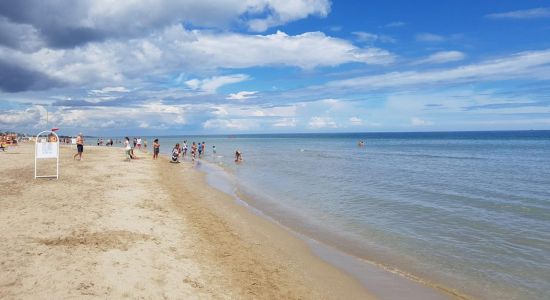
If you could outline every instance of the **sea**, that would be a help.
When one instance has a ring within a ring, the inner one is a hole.
[[[224,135],[210,136],[159,136],[162,153],[169,153],[176,142],[205,142],[206,153],[194,165],[206,173],[210,184],[234,196],[236,200],[304,237],[328,246],[360,261],[371,263],[412,280],[477,299],[550,299],[550,131],[496,131],[492,132],[432,132]],[[243,162],[235,163],[235,150],[241,151]],[[151,146],[154,137],[145,137]],[[187,157],[183,163],[192,163]]]

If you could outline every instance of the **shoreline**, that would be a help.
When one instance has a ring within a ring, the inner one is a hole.
[[[280,214],[275,213],[276,217],[265,211],[263,206],[251,195],[238,190],[238,186],[230,180],[226,168],[209,161],[199,160],[198,169],[206,175],[208,184],[212,187],[231,196],[236,204],[247,208],[250,212],[276,224],[304,242],[316,256],[351,275],[370,291],[382,299],[393,299],[405,291],[410,299],[474,299],[470,296],[427,279],[419,277],[397,268],[373,261],[349,251],[346,251],[347,247],[338,247],[320,236],[320,234],[309,231],[304,232],[291,221],[279,220]],[[216,168],[220,169],[223,175],[219,174]],[[335,239],[345,241],[345,238]],[[205,164],[206,168],[201,166]]]
[[[0,228],[4,234],[4,241],[0,247],[0,298],[30,298],[45,295],[55,298],[80,297],[105,298],[143,297],[148,298],[243,298],[266,299],[280,298],[293,299],[376,299],[357,280],[314,255],[306,244],[277,225],[253,214],[249,210],[234,203],[229,196],[207,185],[202,174],[186,164],[170,164],[165,157],[153,162],[148,153],[138,153],[140,160],[125,162],[121,148],[86,147],[83,161],[73,161],[71,147],[61,147],[59,180],[33,178],[33,143],[19,145],[15,152],[0,155],[5,174],[0,181],[7,188],[0,202]]]

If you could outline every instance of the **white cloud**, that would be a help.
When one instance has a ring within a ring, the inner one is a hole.
[[[254,98],[256,97],[257,91],[239,91],[241,92],[233,93],[229,94],[227,98],[226,96],[226,99],[231,100],[243,101],[247,99]]]
[[[366,76],[330,82],[324,86],[331,88],[337,87],[344,88],[377,89],[381,88],[405,86],[409,85],[428,84],[468,82],[503,80],[518,78],[545,79],[550,79],[550,50],[523,52],[507,57],[485,61],[477,64],[473,64],[447,69],[439,69],[428,71],[419,72],[415,71],[399,72],[395,72],[379,75]]]
[[[81,28],[87,36],[82,36],[76,39],[76,43],[89,36],[90,40],[127,37],[134,38],[148,34],[152,31],[168,26],[185,22],[200,27],[211,27],[223,29],[227,29],[234,25],[246,24],[251,30],[264,31],[269,28],[312,16],[326,16],[330,11],[331,4],[329,0],[295,0],[291,1],[277,0],[170,0],[139,0],[127,1],[105,0],[83,1],[53,1],[30,0],[22,2],[18,7],[17,19],[27,20],[39,33],[43,33],[49,42],[60,44],[67,43],[71,33]]]
[[[131,107],[96,107],[84,109],[58,109],[57,111],[50,113],[50,118],[54,117],[52,124],[61,128],[62,130],[68,128],[86,128],[86,130],[94,130],[97,128],[107,128],[121,130],[130,128],[155,129],[179,126],[187,124],[185,117],[186,112],[186,108],[182,106],[164,104],[159,101],[155,101],[141,106]]]
[[[308,123],[308,127],[312,129],[331,128],[338,128],[337,124],[333,119],[329,117],[325,117],[315,116],[316,117],[312,117]]]
[[[394,55],[382,49],[370,47],[360,48],[345,40],[328,36],[320,32],[310,32],[292,36],[279,32],[268,35],[249,35],[237,33],[219,33],[207,31],[187,31],[179,25],[175,25],[158,32],[152,33],[148,36],[125,41],[117,40],[109,40],[99,43],[91,43],[81,47],[66,49],[42,48],[36,52],[27,53],[0,46],[0,57],[30,69],[50,76],[56,80],[70,86],[95,86],[100,87],[118,85],[131,86],[130,81],[143,81],[145,73],[150,78],[166,78],[166,74],[175,73],[185,69],[187,74],[210,74],[214,71],[221,69],[280,66],[294,66],[306,69],[327,66],[335,66],[353,62],[369,64],[387,64],[394,61]]]
[[[10,129],[15,129],[23,127],[30,128],[39,128],[46,125],[46,117],[47,113],[45,107],[38,105],[34,106],[21,111],[12,110],[0,112],[0,125],[4,126]],[[56,116],[52,115],[50,121],[55,122],[55,117]]]
[[[413,126],[430,126],[434,124],[433,122],[421,119],[417,117],[413,117],[412,119],[411,117],[410,124]]]
[[[296,106],[292,105],[284,106],[262,107],[255,105],[220,105],[214,107],[214,115],[219,116],[227,116],[235,118],[252,117],[292,117],[296,115]]]
[[[344,109],[346,108],[346,102],[342,100],[329,98],[331,99],[324,99],[316,101],[317,102],[323,104],[324,104],[329,107],[329,111],[332,111]],[[307,104],[312,104],[316,102],[311,102]]]
[[[130,90],[124,87],[120,86],[118,87],[107,87],[97,90],[91,90],[90,93],[93,94],[98,94],[117,93],[126,93],[130,92]]]
[[[407,23],[406,22],[396,21],[397,22],[393,22],[383,25],[382,27],[386,28],[401,27],[407,25]]]
[[[395,56],[384,50],[376,48],[359,48],[344,40],[328,36],[321,32],[309,32],[294,36],[290,36],[280,31],[270,35],[245,35],[234,33],[217,34],[194,31],[195,41],[187,45],[182,51],[188,53],[188,57],[197,57],[193,60],[204,67],[219,68],[244,68],[256,66],[296,66],[306,69],[322,66],[336,66],[344,63],[355,62],[370,64],[387,64],[393,62]]]
[[[466,56],[465,54],[459,51],[441,51],[433,54],[425,58],[419,60],[414,63],[415,64],[439,64],[443,63],[456,61],[463,60]]]
[[[361,42],[367,42],[365,43],[380,41],[378,42],[389,43],[395,43],[396,41],[395,39],[389,36],[385,35],[381,35],[360,31],[355,31],[357,32],[352,32],[356,37],[357,40]]]
[[[486,15],[487,18],[494,19],[525,19],[546,18],[550,18],[550,8],[535,8],[533,9],[519,10],[501,13],[495,13]]]
[[[269,1],[262,1],[265,3],[261,10],[257,12],[267,11],[272,13],[263,19],[253,19],[248,22],[249,29],[258,32],[262,32],[271,27],[281,25],[296,20],[304,18],[310,15],[317,15],[322,17],[327,16],[330,11],[331,4],[329,0],[295,0],[291,1],[281,0],[273,0]]]
[[[210,119],[203,123],[203,128],[207,129],[226,130],[235,130],[239,131],[250,130],[258,127],[259,125],[257,120],[249,119]]]
[[[416,35],[416,39],[417,41],[426,42],[440,42],[445,41],[445,37],[443,37],[443,36],[430,33],[420,33]]]
[[[279,119],[272,124],[273,127],[296,127],[297,123],[297,119],[295,118],[283,118]]]
[[[222,86],[226,85],[240,82],[245,81],[250,79],[249,75],[241,74],[232,74],[234,75],[216,76],[205,79],[200,80],[196,79],[189,80],[184,83],[193,90],[198,90],[209,94],[214,93]]]
[[[353,117],[349,118],[349,121],[352,125],[357,126],[363,125],[363,120],[357,117]]]
[[[2,43],[11,47],[19,49],[25,52],[31,52],[37,50],[44,45],[44,41],[40,36],[40,32],[35,28],[28,24],[20,24],[14,23],[2,16],[0,16],[0,34],[2,37]]]

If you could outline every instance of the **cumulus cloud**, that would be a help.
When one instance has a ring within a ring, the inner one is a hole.
[[[441,42],[445,41],[445,37],[443,37],[443,36],[431,33],[420,33],[416,35],[416,39],[417,41],[426,42]]]
[[[227,98],[226,96],[226,99],[231,100],[243,101],[247,99],[254,98],[256,97],[257,91],[239,91],[241,92],[233,93],[229,94]]]
[[[546,18],[550,18],[550,8],[538,8],[522,10],[518,10],[514,11],[499,13],[494,13],[486,15],[487,18],[492,19],[525,19]]]
[[[118,87],[107,87],[97,90],[91,90],[90,93],[93,94],[99,94],[118,93],[125,93],[130,92],[130,90],[124,87],[120,86]]]
[[[338,128],[337,124],[333,119],[329,117],[325,117],[315,116],[310,119],[308,123],[308,127],[312,129],[333,128]]]
[[[27,128],[37,128],[45,124],[46,118],[46,110],[43,106],[35,105],[36,106],[19,111],[16,110],[0,111],[0,125],[12,129],[24,127]]]
[[[336,66],[344,63],[355,62],[370,64],[387,64],[393,62],[394,56],[387,51],[376,48],[359,48],[344,40],[328,36],[321,32],[309,32],[293,36],[280,31],[270,35],[245,35],[234,33],[216,34],[194,31],[196,40],[188,45],[187,51],[191,57],[198,57],[199,61],[204,61],[206,66],[230,68],[244,68],[254,66],[296,66],[307,69],[322,66]]]
[[[210,119],[203,123],[203,128],[207,129],[224,130],[234,130],[238,131],[249,130],[259,127],[258,121],[253,119]]]
[[[5,17],[0,16],[0,44],[11,48],[20,49],[21,51],[28,52],[35,51],[44,45],[44,43],[40,36],[40,34],[37,29],[30,25],[26,24],[17,24],[10,21]]]
[[[398,21],[394,21],[396,22],[391,22],[382,26],[384,28],[388,28],[401,27],[407,25],[407,23],[406,22]]]
[[[85,109],[65,108],[60,108],[56,111],[50,113],[50,117],[54,118],[51,123],[63,129],[68,128],[85,128],[92,131],[97,129],[108,128],[119,130],[138,128],[145,129],[155,129],[172,128],[176,126],[181,126],[187,123],[186,117],[187,112],[184,106],[169,105],[165,104],[160,101],[154,101],[146,104],[129,107],[106,107],[102,106],[94,107],[89,107]]]
[[[430,126],[434,124],[433,122],[421,119],[417,117],[412,117],[410,121],[411,126]]]
[[[550,79],[550,50],[522,52],[507,57],[489,60],[478,63],[447,69],[439,69],[420,72],[416,71],[395,72],[377,75],[358,77],[348,79],[329,82],[325,86],[331,88],[339,87],[344,88],[376,89],[424,84],[439,84],[463,82],[472,82],[502,80],[517,78],[544,79]]]
[[[244,74],[232,74],[234,75],[219,76],[215,76],[210,78],[204,79],[192,79],[185,82],[186,85],[193,90],[197,90],[202,91],[206,93],[214,93],[222,86],[235,83],[241,82],[249,79],[249,76]]]
[[[272,126],[277,128],[286,127],[296,127],[297,125],[297,119],[295,118],[283,118],[276,120],[272,125]]]
[[[234,118],[255,117],[292,117],[296,115],[296,105],[278,106],[264,107],[256,105],[220,105],[214,107],[215,111],[212,113],[217,116],[224,117],[229,116]]]
[[[277,0],[270,1],[264,1],[265,5],[261,10],[270,12],[267,17],[263,18],[248,20],[248,27],[253,31],[262,32],[271,27],[284,24],[296,20],[304,18],[310,15],[315,15],[325,17],[330,11],[331,4],[329,0],[297,0],[293,1]]]
[[[373,42],[391,43],[395,43],[396,41],[395,39],[387,35],[382,35],[376,34],[360,31],[355,31],[357,32],[352,32],[356,37],[357,41],[366,43]]]
[[[357,126],[363,125],[363,120],[357,117],[353,117],[349,118],[349,121],[352,125]]]
[[[414,63],[415,64],[438,64],[450,62],[463,60],[466,56],[465,54],[459,51],[441,51],[433,54],[425,58],[419,60]]]
[[[25,65],[7,61],[0,59],[0,90],[7,92],[19,92],[29,90],[43,90],[58,86],[62,83],[43,72],[33,70]]]
[[[204,0],[200,1],[188,0],[159,0],[153,2],[149,0],[122,1],[108,0],[82,1],[59,1],[22,0],[18,1],[0,1],[0,17],[12,24],[12,30],[30,32],[23,27],[32,27],[32,31],[40,34],[36,38],[44,41],[51,48],[71,48],[89,43],[119,38],[134,38],[143,36],[168,26],[185,22],[196,26],[226,29],[234,24],[245,23],[252,30],[261,32],[271,27],[306,18],[311,15],[326,16],[330,11],[330,0],[297,0],[291,1],[269,0]],[[20,46],[12,37],[12,46]],[[16,25],[22,28],[15,29]]]
[[[48,74],[50,81],[72,86],[79,86],[125,84],[132,80],[145,80],[144,73],[149,79],[160,78],[165,79],[167,74],[179,72],[183,69],[190,73],[210,73],[220,69],[243,68],[269,66],[294,66],[306,69],[325,66],[335,66],[346,63],[355,62],[370,64],[387,64],[394,60],[393,54],[381,49],[369,47],[359,48],[347,41],[328,36],[320,32],[313,32],[290,36],[282,32],[268,35],[250,35],[235,33],[218,33],[198,30],[188,31],[178,25],[167,28],[163,31],[143,38],[125,41],[111,40],[100,43],[95,43],[72,49],[60,49],[42,48],[38,51],[26,53],[0,47],[0,56],[7,61],[23,61],[34,69],[30,69],[35,76],[21,76],[22,80],[35,77],[39,74]],[[32,88],[33,84],[28,83],[12,90],[18,91],[25,90],[25,86]],[[40,87],[48,85],[35,84]]]

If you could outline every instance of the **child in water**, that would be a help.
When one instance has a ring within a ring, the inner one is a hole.
[[[179,159],[181,151],[179,142],[174,147],[172,151],[172,161],[170,162],[179,163]]]
[[[235,162],[238,163],[242,161],[242,153],[238,150],[236,150],[235,155]]]

